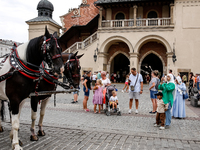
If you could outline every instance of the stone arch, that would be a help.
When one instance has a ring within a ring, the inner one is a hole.
[[[166,66],[165,63],[163,59],[159,54],[152,50],[150,50],[150,51],[146,53],[146,54],[141,57],[139,64],[139,68],[141,69],[141,66],[144,59],[150,54],[154,54],[161,60],[163,67],[163,72],[167,71],[166,70]]]
[[[114,36],[110,37],[104,41],[101,45],[100,50],[102,52],[107,53],[108,50],[111,45],[117,42],[123,42],[127,44],[129,48],[129,51],[132,52],[133,52],[133,47],[130,41],[127,39],[121,36]]]
[[[167,40],[160,36],[156,35],[150,35],[146,36],[140,39],[135,46],[134,49],[136,53],[139,53],[141,47],[145,44],[151,41],[157,41],[161,43],[165,46],[168,53],[172,52],[172,49],[170,45]]]
[[[129,59],[131,58],[129,57],[131,56],[127,55],[128,54],[122,51],[118,51],[114,53],[110,58],[108,62],[108,65],[111,65],[112,60],[119,54],[123,54],[124,55]]]

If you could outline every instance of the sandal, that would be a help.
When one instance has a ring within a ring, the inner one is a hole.
[[[90,110],[88,109],[84,110],[87,112],[90,112]]]
[[[97,110],[96,112],[93,113],[98,114]]]

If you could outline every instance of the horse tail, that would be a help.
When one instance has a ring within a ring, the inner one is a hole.
[[[1,100],[1,110],[0,108],[1,112],[1,118],[3,122],[5,119],[5,106],[4,101]]]

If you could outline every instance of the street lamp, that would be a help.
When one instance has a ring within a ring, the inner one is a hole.
[[[173,53],[172,60],[174,64],[176,61],[177,61],[175,53],[175,42],[173,45]]]
[[[98,47],[95,51],[94,56],[93,55],[94,59],[95,63],[97,60],[97,56],[96,52],[98,52]]]

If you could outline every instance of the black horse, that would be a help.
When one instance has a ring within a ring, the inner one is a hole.
[[[8,100],[10,103],[10,107],[12,122],[12,128],[10,136],[12,143],[12,149],[19,150],[23,150],[19,145],[18,135],[19,123],[20,112],[24,102],[23,100],[26,99],[35,88],[37,84],[37,80],[41,77],[41,72],[38,67],[42,63],[43,59],[52,69],[50,70],[52,74],[57,75],[61,73],[64,70],[63,65],[63,61],[61,55],[61,49],[58,44],[57,39],[57,34],[50,35],[46,27],[44,35],[33,39],[26,43],[18,47],[14,47],[12,54],[8,58],[3,64],[5,64],[0,71],[1,76],[8,72],[11,74],[6,80],[0,82],[0,100]],[[0,124],[1,132],[3,130]]]
[[[43,129],[42,128],[43,124],[43,120],[45,113],[46,106],[50,99],[51,95],[47,95],[45,96],[32,96],[31,99],[31,106],[32,110],[31,117],[32,121],[31,128],[31,135],[30,140],[33,141],[38,141],[38,136],[45,136],[45,133]],[[70,83],[74,88],[78,88],[80,83],[80,69],[81,69],[80,65],[79,60],[83,55],[76,56],[78,52],[77,51],[74,55],[73,53],[67,54],[62,54],[62,57],[65,65],[65,69],[64,74]],[[51,76],[46,70],[47,75],[43,77],[43,81],[42,79],[38,85],[38,87],[37,92],[42,91],[54,91],[56,90],[56,86],[53,81],[54,80],[56,80],[55,77]],[[39,101],[41,101],[41,106],[39,122],[38,124],[39,128],[37,135],[36,136],[35,129],[35,122],[37,113],[37,109]]]

